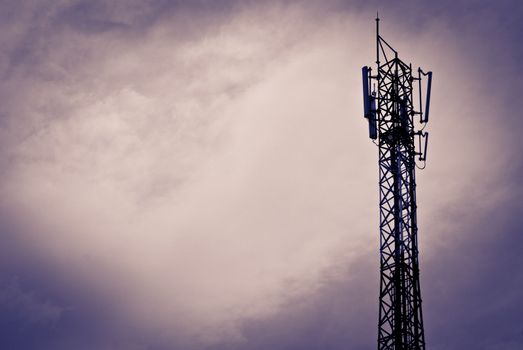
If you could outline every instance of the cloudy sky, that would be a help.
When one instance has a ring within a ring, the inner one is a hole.
[[[377,149],[368,138],[361,102],[361,66],[375,63],[374,16],[379,9],[382,34],[397,49],[404,60],[434,72],[428,166],[417,174],[420,257],[426,339],[430,350],[514,350],[523,348],[523,161],[523,123],[518,92],[523,89],[522,63],[523,5],[518,1],[338,1],[188,1],[12,1],[0,1],[0,345],[1,349],[299,350],[373,349],[376,345],[379,277],[378,230]]]

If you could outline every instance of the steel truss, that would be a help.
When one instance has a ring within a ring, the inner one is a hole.
[[[420,286],[417,216],[415,167],[417,154],[420,160],[425,160],[425,151],[416,151],[415,139],[424,140],[426,145],[426,133],[416,130],[415,116],[420,114],[420,122],[425,122],[421,108],[421,75],[428,75],[418,68],[418,77],[413,77],[411,64],[407,64],[398,58],[398,53],[379,35],[379,19],[377,19],[377,72],[374,76],[368,68],[368,83],[373,81],[378,88],[369,97],[367,117],[371,126],[371,138],[378,139],[379,157],[380,229],[380,280],[378,338],[378,350],[425,350],[425,343]],[[420,81],[420,112],[415,111],[413,97],[413,81]],[[430,101],[430,83],[432,75],[430,72],[427,96],[426,118],[428,119],[428,105]],[[372,133],[374,121],[376,131]]]

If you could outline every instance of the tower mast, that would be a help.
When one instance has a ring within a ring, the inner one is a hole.
[[[373,76],[372,68],[366,66],[362,68],[363,77],[364,113],[369,125],[369,136],[378,146],[380,209],[380,282],[378,336],[378,350],[425,350],[425,342],[419,278],[418,241],[415,168],[425,164],[428,138],[428,133],[423,131],[428,121],[432,73],[419,69],[414,77],[411,64],[407,64],[400,59],[396,50],[382,38],[379,32],[379,18],[376,17],[376,72]],[[422,97],[422,79],[426,76],[426,91],[424,104]],[[420,97],[415,107],[414,92]],[[376,87],[371,91],[372,82]]]

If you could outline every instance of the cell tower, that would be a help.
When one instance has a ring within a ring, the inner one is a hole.
[[[411,64],[407,64],[398,58],[398,52],[379,35],[379,18],[376,18],[376,39],[377,69],[375,73],[368,66],[362,67],[364,103],[364,114],[369,124],[369,136],[379,148],[380,237],[380,284],[379,305],[378,350],[425,350],[425,344],[420,287],[418,255],[418,240],[415,168],[425,168],[428,137],[428,133],[423,131],[429,118],[430,97],[432,77],[432,72],[425,73],[420,67],[413,75]],[[424,102],[422,94],[422,86],[426,90]],[[418,98],[415,107],[414,92]]]

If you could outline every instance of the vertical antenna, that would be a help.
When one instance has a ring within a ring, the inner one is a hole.
[[[377,58],[376,63],[379,68],[380,63],[379,46],[379,37],[380,39],[379,32],[379,21],[380,21],[379,17],[379,13],[377,11],[376,20],[376,56]]]

